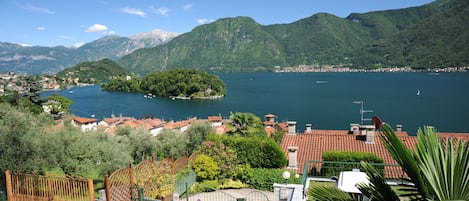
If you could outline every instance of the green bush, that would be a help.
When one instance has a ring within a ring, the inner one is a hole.
[[[350,171],[353,169],[360,169],[360,161],[364,161],[370,163],[379,164],[383,164],[384,160],[380,158],[376,155],[372,153],[360,152],[336,151],[328,151],[324,152],[322,157],[325,162],[321,169],[319,175],[329,177],[338,176],[341,171]],[[377,169],[384,174],[384,166],[378,166]]]
[[[287,162],[286,156],[280,146],[273,140],[267,137],[252,137],[230,136],[222,136],[222,142],[226,145],[233,149],[237,153],[238,159],[241,164],[248,164],[254,168],[280,168],[286,166]]]
[[[243,182],[239,180],[225,179],[218,186],[219,189],[238,189],[245,188],[249,187],[249,185],[244,183]]]
[[[195,184],[191,186],[190,190],[189,190],[192,195],[192,193],[207,192],[214,191],[218,189],[219,184],[217,180],[206,180],[201,182],[195,183]]]
[[[252,176],[247,182],[250,186],[256,189],[260,190],[264,190],[273,191],[273,184],[276,183],[284,183],[286,182],[282,175],[283,175],[284,169],[273,169],[257,168],[253,168],[253,174]],[[301,177],[297,178],[295,174],[291,172],[290,173],[291,177],[290,178],[287,182],[291,184],[297,184],[301,183]]]
[[[205,141],[197,148],[196,153],[201,154],[209,156],[218,164],[220,170],[220,174],[218,176],[219,179],[225,179],[234,178],[236,171],[236,167],[239,163],[237,157],[236,152],[229,147],[224,145],[224,144],[217,141],[216,142],[210,141]]]
[[[192,166],[195,171],[197,175],[197,180],[199,181],[208,180],[212,180],[216,178],[220,172],[220,169],[217,163],[210,157],[206,155],[201,154],[196,157]]]
[[[244,182],[249,181],[247,180],[253,176],[253,170],[250,166],[249,164],[241,164],[236,166],[236,174],[235,178],[240,180],[240,181]]]

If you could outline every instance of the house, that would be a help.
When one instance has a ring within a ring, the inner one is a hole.
[[[267,136],[271,136],[271,134],[275,132],[279,127],[278,128],[278,123],[275,120],[275,115],[271,114],[264,115],[265,119],[263,123]]]
[[[135,118],[131,117],[125,117],[121,115],[118,117],[113,116],[110,118],[105,118],[97,124],[100,126],[107,127],[115,127],[121,124],[122,124],[127,121],[135,120]]]
[[[79,128],[84,132],[97,130],[97,119],[91,118],[89,118],[74,116],[71,122],[71,125]]]
[[[379,157],[383,159],[385,164],[397,164],[397,162],[393,159],[384,146],[379,138],[379,133],[375,129],[373,125],[366,125],[350,124],[350,130],[324,130],[312,129],[308,124],[304,132],[300,133],[295,132],[296,128],[296,122],[288,122],[288,129],[284,134],[282,139],[281,146],[286,155],[288,160],[288,164],[287,168],[297,173],[303,173],[305,163],[310,160],[318,161],[322,161],[322,154],[327,151],[348,151],[374,153]],[[406,131],[402,131],[402,126],[398,125],[395,131],[397,135],[408,148],[413,148],[417,141],[417,136],[409,136]],[[386,175],[390,178],[397,178],[403,174],[399,166],[385,167]],[[455,137],[469,142],[469,133],[438,133],[441,138]],[[320,170],[320,165],[314,167]]]
[[[224,125],[222,116],[218,115],[219,116],[208,116],[208,122],[210,122],[212,127],[215,131],[215,133],[219,134],[223,134],[227,132],[228,130],[228,128]]]
[[[196,117],[185,120],[174,122],[175,121],[171,121],[165,124],[163,127],[164,130],[177,130],[181,132],[183,132],[187,130],[197,119]]]
[[[208,121],[210,121],[212,126],[213,127],[217,127],[222,126],[222,120],[223,120],[221,116],[208,116]]]

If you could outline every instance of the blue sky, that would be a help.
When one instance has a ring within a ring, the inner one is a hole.
[[[16,1],[0,0],[0,42],[7,42],[30,45],[53,46],[61,45],[72,46],[92,41],[109,34],[115,34],[121,36],[129,36],[142,32],[147,32],[157,29],[179,33],[185,33],[202,24],[209,23],[221,18],[241,16],[249,16],[262,25],[267,25],[293,22],[320,12],[326,12],[341,17],[345,17],[354,12],[359,13],[382,10],[403,8],[422,5],[433,1],[431,0],[288,0],[233,0],[229,1],[219,0],[75,0],[71,1],[63,0],[22,0]]]

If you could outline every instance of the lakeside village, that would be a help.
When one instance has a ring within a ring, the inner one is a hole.
[[[278,73],[301,72],[346,72],[387,72],[391,73],[398,72],[424,72],[432,74],[458,72],[469,72],[469,67],[451,67],[443,68],[423,69],[419,69],[408,67],[392,67],[388,68],[366,69],[354,69],[347,67],[328,65],[300,65],[296,67],[275,67],[274,72]],[[70,78],[59,80],[58,81],[56,75],[38,75],[37,78],[41,86],[43,91],[49,91],[65,89],[65,88],[73,86],[88,86],[93,84],[84,83],[80,82],[78,78]],[[7,90],[16,91],[21,94],[25,92],[26,78],[28,75],[11,72],[9,73],[0,73],[0,95],[4,94]]]
[[[334,130],[314,129],[310,123],[306,124],[303,130],[296,126],[296,121],[277,122],[275,114],[265,114],[263,123],[264,128],[268,136],[279,130],[283,131],[283,136],[280,145],[288,161],[287,166],[283,168],[297,175],[303,175],[304,171],[316,167],[320,167],[320,161],[322,161],[323,153],[331,151],[364,152],[374,154],[383,160],[385,164],[397,164],[392,157],[387,151],[384,145],[380,140],[378,131],[374,125],[362,125],[351,122],[349,130]],[[198,123],[209,123],[214,129],[217,134],[222,135],[229,131],[230,119],[224,119],[220,116],[209,116],[205,119],[191,118],[186,120],[166,122],[158,118],[136,119],[132,117],[114,116],[99,121],[93,118],[78,117],[74,116],[71,121],[72,125],[79,128],[84,132],[100,129],[104,129],[105,133],[111,135],[115,135],[116,128],[120,126],[127,126],[133,128],[143,128],[147,130],[155,137],[164,130],[177,130],[183,132],[187,130],[191,125]],[[310,178],[308,173],[306,183],[298,184],[290,184],[288,189],[291,200],[304,200],[305,197],[304,190],[309,188],[309,182],[317,181],[313,174]],[[408,147],[414,147],[417,143],[417,136],[410,135],[403,129],[403,125],[395,125],[395,132],[402,142]],[[469,141],[469,133],[437,132],[438,137],[445,139],[451,138],[458,139],[467,142]],[[400,178],[403,174],[402,170],[396,166],[391,166],[384,169],[386,178]],[[274,194],[279,196],[281,190],[289,185],[285,184],[274,184]]]
[[[380,140],[378,131],[375,125],[363,125],[354,123],[350,123],[350,129],[342,130],[334,130],[316,129],[309,123],[303,127],[297,126],[296,121],[278,122],[275,114],[265,114],[263,122],[264,128],[268,136],[280,130],[283,134],[280,142],[280,146],[286,157],[287,163],[284,169],[296,174],[295,177],[303,176],[306,180],[300,184],[280,184],[276,183],[273,185],[274,189],[275,198],[279,198],[283,194],[287,194],[293,200],[305,200],[305,189],[308,189],[309,182],[316,181],[315,171],[321,169],[323,153],[331,151],[364,152],[374,154],[383,160],[383,164],[397,164],[388,152],[385,146]],[[223,135],[229,131],[232,123],[230,119],[225,119],[221,116],[211,116],[201,119],[196,117],[178,121],[171,121],[167,122],[158,118],[149,118],[139,119],[118,115],[100,120],[92,118],[73,116],[58,120],[54,128],[59,128],[64,126],[70,122],[72,126],[79,128],[83,132],[101,130],[108,135],[116,135],[116,132],[119,127],[128,127],[134,129],[146,129],[154,138],[166,130],[175,130],[183,132],[198,123],[209,123],[214,130],[218,135]],[[12,73],[0,75],[2,79],[0,85],[2,90],[15,88],[19,91],[26,89],[14,83],[21,83],[20,76]],[[412,132],[410,135],[403,129],[404,125],[395,125],[393,128],[399,139],[404,143],[406,147],[414,147],[417,143],[417,137]],[[438,137],[446,139],[451,138],[460,139],[465,142],[469,142],[469,133],[437,132]],[[398,179],[404,174],[401,168],[392,165],[384,169],[386,177],[392,179]],[[45,81],[41,85],[44,89],[59,90],[60,86],[51,79],[43,78]],[[305,175],[305,171],[310,172]],[[8,80],[9,82],[2,82]]]

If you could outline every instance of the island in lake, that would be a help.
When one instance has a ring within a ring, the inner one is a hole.
[[[109,91],[138,92],[143,93],[145,97],[150,98],[155,96],[168,97],[175,99],[218,99],[224,97],[226,93],[226,85],[218,76],[210,74],[204,71],[193,69],[188,69],[178,68],[166,71],[155,71],[148,74],[141,78],[136,75],[116,77],[102,85],[102,89]]]

